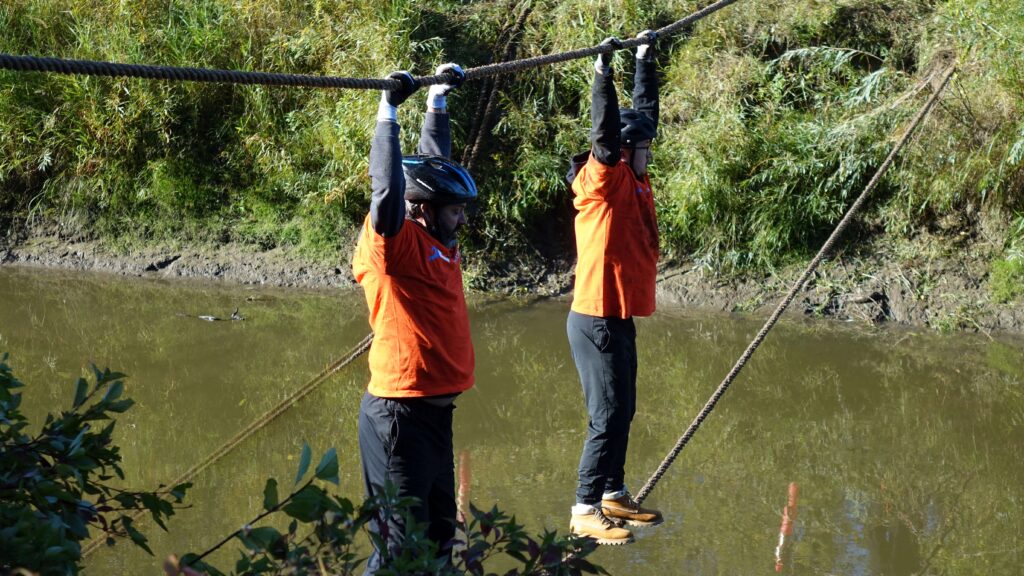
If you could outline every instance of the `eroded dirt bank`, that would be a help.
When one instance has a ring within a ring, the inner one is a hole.
[[[989,265],[996,246],[981,242],[954,248],[935,249],[936,242],[922,237],[904,245],[872,245],[860,247],[857,253],[843,252],[824,262],[786,312],[867,323],[896,323],[936,329],[1024,333],[1024,303],[993,303],[988,285]],[[97,271],[128,276],[167,278],[205,278],[243,284],[330,289],[355,287],[348,262],[317,263],[286,249],[263,251],[237,245],[149,248],[127,252],[112,249],[97,241],[70,242],[54,237],[36,237],[0,250],[0,264]],[[803,271],[807,262],[796,263],[757,278],[727,279],[708,272],[692,262],[666,260],[659,275],[658,298],[661,305],[769,315]],[[568,262],[545,263],[523,271],[511,265],[486,269],[468,261],[465,267],[473,285],[508,293],[548,296],[568,295],[572,284],[572,265]]]

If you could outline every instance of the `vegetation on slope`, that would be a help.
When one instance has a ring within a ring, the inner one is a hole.
[[[767,269],[813,252],[872,174],[945,66],[956,60],[961,70],[935,113],[884,182],[858,234],[906,236],[921,230],[952,237],[972,236],[985,221],[1004,231],[1007,253],[994,265],[1019,276],[1024,148],[1024,16],[1015,0],[844,0],[837,2],[739,2],[696,24],[689,35],[663,39],[658,47],[664,75],[662,129],[655,150],[654,177],[665,250],[715,270]],[[295,245],[319,257],[335,258],[368,206],[367,156],[377,95],[364,91],[253,87],[0,72],[0,204],[9,222],[57,222],[63,235],[96,235],[121,241],[236,241],[264,246]],[[609,34],[625,37],[672,22],[697,9],[693,1],[498,0],[483,2],[248,0],[244,2],[166,0],[130,3],[77,0],[59,5],[41,0],[15,0],[0,7],[0,52],[173,65],[380,78],[396,68],[428,75],[439,62],[456,61],[468,68],[505,58],[512,43],[521,57],[593,45]],[[525,252],[553,256],[571,251],[571,198],[563,179],[569,156],[587,148],[590,62],[574,61],[505,77],[494,92],[500,113],[489,124],[480,112],[492,83],[473,81],[449,99],[456,130],[455,155],[466,161],[481,124],[489,132],[471,166],[484,190],[474,232],[466,243],[479,259],[493,263]],[[407,150],[413,147],[423,107],[409,102],[400,113]],[[632,62],[624,51],[617,58],[623,102],[628,102]],[[513,22],[526,10],[531,10],[519,35]]]

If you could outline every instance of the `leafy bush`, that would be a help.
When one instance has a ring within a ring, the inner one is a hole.
[[[398,496],[395,486],[385,486],[379,494],[357,506],[347,499],[330,494],[316,482],[338,483],[338,459],[333,448],[323,456],[313,475],[303,482],[311,463],[309,446],[305,445],[300,456],[294,492],[279,501],[277,480],[268,479],[264,492],[264,512],[232,535],[244,548],[235,565],[234,574],[350,575],[363,572],[361,566],[366,559],[355,551],[355,543],[367,524],[377,518],[402,515],[409,527],[398,555],[387,556],[387,546],[380,535],[370,533],[373,544],[385,553],[382,574],[405,575],[479,575],[496,573],[486,566],[498,562],[515,566],[504,573],[510,575],[607,574],[604,570],[585,559],[597,546],[592,540],[572,536],[565,538],[547,531],[538,538],[530,537],[515,520],[496,508],[486,512],[471,507],[472,518],[450,544],[454,550],[451,563],[438,556],[439,545],[426,537],[426,525],[416,523],[409,511],[416,499]],[[202,559],[228,542],[227,538],[202,554],[186,554],[169,572],[188,568],[213,575],[225,573]],[[269,526],[255,527],[256,523],[279,511],[290,520],[285,531]]]
[[[150,492],[131,491],[115,486],[115,479],[124,480],[118,447],[112,443],[113,415],[125,412],[134,402],[123,397],[123,374],[93,368],[95,384],[78,379],[71,410],[48,416],[39,434],[26,434],[29,423],[20,410],[22,383],[15,378],[4,353],[0,358],[0,538],[0,574],[23,569],[43,574],[77,574],[82,566],[82,542],[90,538],[92,531],[105,535],[107,545],[114,545],[117,538],[126,538],[152,554],[145,537],[134,524],[145,511],[163,530],[191,483]],[[437,559],[438,544],[427,539],[425,526],[414,523],[409,511],[415,500],[398,496],[394,487],[388,486],[378,496],[357,506],[344,498],[330,494],[320,483],[339,484],[338,458],[334,448],[326,452],[310,477],[311,451],[307,444],[300,455],[294,491],[281,500],[276,479],[268,479],[264,491],[264,512],[205,553],[184,555],[179,568],[191,567],[215,575],[223,571],[201,560],[235,537],[245,548],[233,570],[238,574],[354,574],[366,560],[355,548],[354,544],[369,521],[394,514],[406,516],[408,528],[399,556],[385,559],[390,574],[483,574],[495,561],[514,566],[506,574],[541,575],[607,573],[585,559],[597,546],[590,540],[546,531],[538,537],[530,537],[513,518],[493,507],[488,513],[472,508],[472,518],[452,543],[455,552],[452,564]],[[277,511],[291,519],[285,531],[256,523]],[[110,421],[99,430],[93,428],[100,421]],[[373,536],[375,544],[386,550],[378,536]]]
[[[190,484],[185,484],[152,492],[129,491],[115,486],[114,478],[123,479],[118,448],[110,442],[114,426],[113,415],[124,412],[133,404],[130,399],[122,399],[123,375],[93,368],[95,381],[92,387],[83,379],[78,380],[71,409],[54,416],[49,414],[39,433],[28,435],[29,422],[20,411],[21,394],[13,391],[24,385],[14,377],[4,353],[0,358],[0,529],[0,573],[23,568],[46,574],[73,574],[78,573],[82,542],[90,537],[90,529],[106,535],[108,545],[113,545],[116,537],[127,537],[136,545],[150,552],[145,536],[134,527],[135,512],[147,512],[158,525],[166,530],[165,520],[174,514],[175,506],[181,503]],[[103,421],[110,421],[98,430],[94,426]]]

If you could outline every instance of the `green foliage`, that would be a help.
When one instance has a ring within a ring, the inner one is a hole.
[[[402,516],[409,528],[397,553],[390,552],[382,536],[371,532],[371,540],[376,548],[383,551],[381,574],[404,575],[422,574],[443,575],[475,575],[494,574],[484,565],[503,560],[517,565],[505,573],[509,575],[542,575],[607,574],[604,570],[585,559],[596,547],[592,540],[574,537],[564,538],[547,531],[537,539],[529,536],[514,519],[494,508],[487,513],[472,507],[472,521],[460,526],[462,533],[457,539],[451,564],[438,556],[438,544],[426,538],[426,526],[417,523],[409,511],[417,499],[398,495],[396,487],[389,485],[357,507],[348,500],[328,493],[315,482],[338,484],[338,458],[333,448],[324,455],[310,478],[303,483],[309,471],[312,453],[308,445],[303,445],[295,483],[298,488],[283,500],[278,500],[278,482],[269,479],[264,490],[264,512],[233,535],[245,549],[235,564],[233,574],[331,574],[346,575],[360,573],[364,558],[354,549],[359,533],[375,518]],[[226,543],[226,539],[201,554],[186,554],[176,568],[199,570],[215,576],[225,573],[202,559]],[[285,532],[271,526],[253,527],[258,521],[279,511],[290,519]]]
[[[275,90],[232,86],[3,73],[0,97],[0,149],[0,190],[24,211],[31,209],[30,200],[45,204],[59,223],[82,211],[95,221],[91,231],[116,236],[187,239],[232,238],[267,246],[290,244],[319,249],[325,240],[320,221],[352,221],[364,208],[360,174],[365,174],[365,150],[370,135],[356,119],[371,117],[372,99],[323,91]],[[395,38],[399,22],[388,20],[377,26],[356,26],[378,20],[371,6],[334,6],[330,10],[306,3],[231,5],[215,2],[182,2],[121,4],[82,2],[68,10],[55,10],[49,2],[17,1],[0,8],[0,20],[12,33],[0,41],[0,51],[171,65],[378,76],[396,65],[392,60],[413,49],[409,42],[368,42],[377,34]],[[343,71],[335,68],[352,60],[366,63]]]
[[[45,574],[73,574],[78,573],[82,541],[90,537],[90,529],[105,534],[109,545],[114,545],[116,537],[127,537],[136,545],[150,552],[146,537],[133,526],[134,512],[148,512],[157,524],[166,530],[165,520],[174,514],[175,505],[181,503],[190,484],[185,484],[153,492],[128,491],[115,486],[115,478],[124,480],[118,446],[112,445],[113,415],[123,413],[132,405],[132,400],[121,397],[124,390],[123,374],[93,368],[95,382],[91,387],[85,379],[78,379],[71,409],[55,416],[50,413],[38,434],[28,434],[30,424],[20,410],[22,383],[16,379],[4,353],[0,358],[0,483],[0,570],[5,573],[16,568],[24,568]]]
[[[922,0],[811,2],[771,1],[731,6],[698,23],[690,33],[659,41],[659,64],[663,74],[662,121],[652,169],[665,248],[717,269],[765,267],[813,252],[877,167],[945,64],[956,58],[962,73],[872,199],[866,232],[909,233],[920,227],[955,233],[976,223],[982,210],[999,219],[1020,208],[1024,183],[1024,126],[1020,122],[1024,88],[1024,16],[1015,0]],[[297,246],[318,257],[331,258],[367,209],[367,159],[376,94],[362,92],[176,83],[2,72],[0,76],[0,208],[25,220],[42,215],[70,229],[136,239],[234,240],[264,247]],[[16,0],[0,7],[0,51],[157,64],[373,77],[401,68],[425,75],[441,62],[456,61],[470,68],[504,57],[522,2],[312,2],[285,0],[115,3],[76,0],[63,9],[41,0]],[[570,194],[563,180],[569,156],[588,147],[590,62],[575,61],[506,76],[496,95],[499,113],[472,169],[483,193],[467,248],[490,260],[505,260],[527,248],[569,237]],[[692,12],[697,4],[670,0],[618,3],[538,0],[522,33],[519,57],[591,46],[607,35],[630,36],[645,28],[657,28]],[[450,96],[457,159],[480,122],[483,82],[473,82]],[[412,150],[423,107],[410,102],[401,112],[404,148]],[[631,56],[620,52],[616,58],[622,104],[629,104]]]
[[[129,410],[133,401],[123,397],[123,374],[93,368],[95,384],[79,378],[70,410],[48,416],[38,435],[25,432],[31,425],[20,411],[22,383],[14,377],[5,354],[0,357],[0,540],[0,573],[22,568],[45,574],[77,574],[81,568],[82,544],[95,530],[106,535],[108,546],[123,536],[152,554],[144,534],[136,527],[139,512],[146,512],[162,528],[183,500],[190,483],[150,492],[130,491],[114,486],[116,479],[124,479],[118,447],[112,443],[113,416]],[[235,565],[234,574],[325,574],[355,574],[366,558],[355,545],[367,523],[381,516],[402,515],[410,527],[398,556],[385,559],[392,574],[485,574],[492,564],[515,565],[507,574],[600,574],[605,572],[585,559],[596,547],[591,541],[547,532],[532,538],[513,518],[494,508],[488,512],[472,509],[472,519],[462,527],[451,565],[437,559],[438,544],[427,539],[425,526],[416,524],[409,510],[416,500],[399,496],[394,486],[385,487],[381,494],[356,506],[346,499],[329,493],[321,484],[339,484],[339,458],[334,448],[327,451],[313,468],[312,451],[304,444],[292,492],[281,499],[277,480],[268,480],[263,491],[264,512],[232,536],[245,548]],[[230,539],[226,539],[202,555],[185,555],[181,563],[216,575],[224,572],[201,560]],[[276,512],[288,518],[287,530],[255,524]],[[387,549],[375,534],[375,545]]]
[[[1001,303],[1013,301],[1024,296],[1024,216],[1018,216],[1010,244],[1003,259],[993,261],[989,285],[994,300]]]

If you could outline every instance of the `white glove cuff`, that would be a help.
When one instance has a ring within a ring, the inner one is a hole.
[[[444,85],[431,85],[428,92],[427,103],[428,108],[442,110],[446,109],[446,96],[444,93]]]
[[[382,94],[377,113],[377,121],[390,121],[397,122],[397,107],[393,106],[388,103],[384,94]]]

